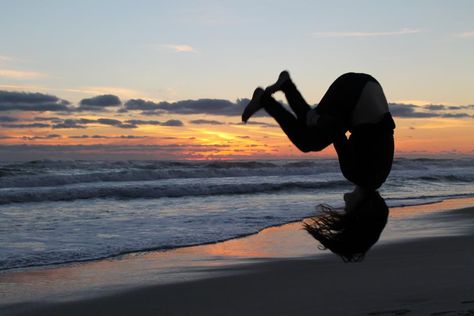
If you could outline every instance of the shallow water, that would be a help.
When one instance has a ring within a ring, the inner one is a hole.
[[[297,161],[188,162],[166,161],[124,161],[118,162],[96,161],[37,161],[25,163],[1,163],[0,171],[0,269],[7,269],[81,261],[114,256],[126,253],[158,249],[170,249],[187,245],[196,245],[224,240],[255,233],[266,227],[291,222],[314,214],[316,205],[323,203],[342,208],[342,194],[353,187],[340,174],[337,159],[320,159]],[[400,158],[395,161],[391,175],[380,191],[389,206],[413,205],[435,202],[447,198],[474,196],[474,159],[445,160]]]

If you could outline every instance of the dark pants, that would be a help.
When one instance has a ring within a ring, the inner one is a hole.
[[[358,130],[372,130],[376,133],[358,133],[356,127],[353,132],[350,123],[351,114],[360,97],[362,91],[368,81],[378,82],[371,76],[366,74],[348,73],[339,77],[329,88],[321,100],[315,111],[321,116],[315,126],[308,126],[306,119],[310,107],[292,82],[288,82],[282,89],[294,114],[289,111],[269,95],[264,95],[261,100],[265,110],[274,118],[294,145],[303,152],[321,151],[333,142],[337,151],[342,172],[346,178],[356,184],[373,189],[377,188],[384,182],[390,171],[393,157],[393,130],[395,126],[390,115],[380,124],[370,124]],[[348,141],[345,134],[349,129],[354,133]],[[375,135],[381,132],[385,136]]]
[[[330,138],[325,130],[319,128],[306,126],[306,117],[309,110],[311,109],[293,83],[291,83],[286,85],[284,92],[288,102],[294,114],[290,112],[272,97],[269,95],[264,95],[261,100],[265,110],[274,118],[293,144],[299,149],[304,152],[315,151],[320,151],[332,143]]]
[[[282,89],[287,99],[288,103],[295,115],[286,110],[281,104],[268,95],[264,95],[262,102],[266,111],[276,120],[282,129],[296,147],[304,152],[315,151],[321,151],[333,142],[337,137],[341,137],[349,128],[349,122],[351,113],[357,103],[361,93],[365,85],[368,81],[376,81],[372,76],[364,74],[348,73],[339,77],[329,88],[318,105],[316,110],[321,116],[318,122],[317,126],[307,126],[306,121],[306,117],[310,107],[292,82],[287,83]]]

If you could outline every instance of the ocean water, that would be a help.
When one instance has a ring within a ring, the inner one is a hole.
[[[75,262],[111,257],[126,253],[162,249],[216,242],[258,232],[264,228],[301,219],[315,214],[315,206],[323,203],[343,208],[342,194],[352,189],[352,185],[342,177],[336,159],[317,159],[312,160],[244,161],[195,161],[191,162],[169,161],[58,161],[47,160],[15,163],[0,163],[0,270]],[[398,158],[394,163],[390,177],[380,190],[389,207],[430,203],[450,198],[474,196],[474,159],[416,159]]]

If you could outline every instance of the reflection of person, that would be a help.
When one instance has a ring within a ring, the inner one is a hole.
[[[341,76],[330,86],[317,107],[311,108],[306,102],[292,81],[287,71],[282,71],[276,83],[264,89],[260,88],[255,89],[252,99],[242,113],[242,119],[245,123],[257,110],[263,109],[276,120],[293,144],[303,152],[320,151],[333,143],[338,155],[340,167],[344,176],[355,185],[354,191],[343,195],[346,203],[345,212],[348,218],[350,213],[362,214],[362,207],[368,208],[380,207],[381,214],[385,213],[386,205],[375,190],[383,184],[390,172],[393,159],[394,147],[393,132],[395,125],[388,108],[388,104],[382,89],[378,81],[368,74],[356,73],[347,73]],[[286,96],[288,103],[294,114],[288,111],[271,96],[278,91],[282,91]],[[307,224],[306,229],[318,239],[314,229],[324,229],[313,222],[313,232]],[[340,216],[336,216],[332,211],[325,215],[333,214],[333,222]],[[324,246],[331,249],[330,245],[321,241]],[[349,130],[350,134],[349,140],[345,135]],[[325,229],[332,229],[334,225],[329,225]],[[373,214],[375,209],[368,212]],[[343,220],[338,220],[341,225]]]
[[[384,200],[377,191],[372,191],[366,195],[362,201],[357,206],[355,211],[348,211],[346,206],[345,212],[341,213],[334,210],[330,206],[321,205],[322,214],[311,218],[304,223],[304,229],[322,244],[323,249],[328,249],[340,256],[345,261],[359,261],[363,259],[365,254],[378,240],[387,222],[389,210]]]

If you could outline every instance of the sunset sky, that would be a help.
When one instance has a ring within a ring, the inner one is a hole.
[[[246,125],[240,124],[240,114],[256,86],[264,86],[273,83],[281,70],[288,69],[309,104],[317,104],[329,85],[341,74],[350,71],[371,73],[382,84],[396,122],[396,151],[398,156],[474,156],[474,1],[460,1],[280,1],[274,0],[246,1],[48,1],[0,0],[0,160],[67,159],[233,159],[334,157],[332,147],[320,153],[303,154],[293,147],[272,119],[261,112]]]

